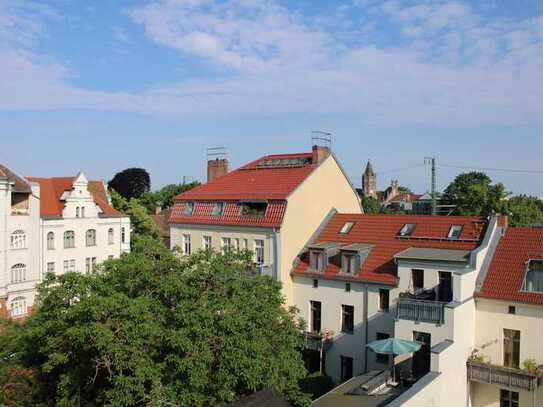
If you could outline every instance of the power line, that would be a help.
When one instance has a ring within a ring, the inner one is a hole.
[[[506,168],[491,168],[471,166],[467,166],[448,164],[436,164],[440,167],[443,167],[461,169],[469,169],[483,171],[509,172],[513,173],[536,174],[543,174],[543,171],[539,170],[514,169]]]
[[[396,172],[413,169],[415,168],[419,168],[424,166],[424,164],[416,164],[418,165],[413,165],[408,167],[404,167],[392,169],[384,171],[379,171],[375,174],[377,175],[379,175],[386,174]]]

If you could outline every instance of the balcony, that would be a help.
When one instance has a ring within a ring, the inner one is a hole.
[[[541,383],[541,379],[536,375],[523,370],[494,365],[472,361],[467,361],[467,372],[469,380],[486,384],[494,384],[516,390],[522,390],[531,392],[536,390]]]
[[[401,294],[398,301],[396,319],[408,320],[418,322],[425,322],[440,325],[444,323],[445,306],[444,302],[420,299],[415,296],[403,296]]]
[[[274,267],[271,265],[264,265],[256,264],[256,266],[257,272],[259,276],[268,276],[273,278],[277,277],[275,275]]]

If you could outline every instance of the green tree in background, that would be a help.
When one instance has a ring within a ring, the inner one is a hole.
[[[143,194],[150,191],[150,177],[147,171],[142,168],[128,168],[116,174],[108,183],[108,188],[113,189],[126,199],[138,198]]]
[[[370,196],[363,196],[361,200],[364,213],[369,214],[380,213],[381,209],[381,206],[378,201],[374,198]]]
[[[471,172],[458,175],[449,185],[444,192],[443,197],[443,203],[456,205],[455,215],[464,215],[487,216],[494,212],[502,213],[506,213],[507,208],[506,201],[507,193],[502,183],[492,184],[492,180],[485,173],[479,172]]]
[[[543,203],[539,198],[523,195],[519,195],[510,198],[507,203],[511,226],[530,226],[543,223]]]
[[[106,261],[98,272],[87,274],[68,273],[58,276],[49,273],[39,288],[38,301],[40,305],[21,328],[10,332],[10,349],[0,348],[0,356],[12,355],[18,366],[36,372],[31,405],[42,406],[150,405],[155,406],[223,406],[240,397],[272,386],[296,406],[307,406],[310,398],[301,392],[298,383],[306,374],[300,351],[305,342],[301,333],[304,327],[295,309],[285,309],[279,282],[255,275],[250,252],[229,252],[224,256],[212,251],[200,251],[189,257],[178,257],[149,237],[143,237],[133,252],[117,260]]]
[[[128,201],[114,190],[109,190],[113,207],[122,213],[130,217],[132,231],[131,240],[134,241],[143,236],[147,236],[158,239],[160,235],[160,232],[156,224],[148,213],[145,207],[139,203],[139,200],[133,198]]]
[[[151,214],[154,214],[157,207],[160,207],[164,209],[173,207],[176,195],[185,192],[199,185],[200,185],[199,181],[186,184],[181,183],[179,184],[170,184],[165,186],[159,190],[154,192],[148,192],[142,195],[139,200],[142,205],[146,207],[147,211]]]

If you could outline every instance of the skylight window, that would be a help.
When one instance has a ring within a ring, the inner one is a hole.
[[[408,223],[409,224],[405,224],[400,231],[400,236],[411,236],[414,231],[416,227],[416,224]]]
[[[528,266],[523,287],[523,291],[534,292],[538,292],[543,293],[543,260],[531,260],[528,262]]]
[[[461,225],[452,225],[449,231],[448,238],[451,239],[459,239],[463,228]]]
[[[340,234],[348,234],[351,230],[354,225],[354,222],[345,222],[340,231]]]
[[[194,202],[186,202],[185,205],[183,212],[183,214],[187,216],[191,216],[193,214],[194,208]]]
[[[216,202],[213,207],[212,214],[212,216],[222,216],[222,215],[224,211],[224,202]]]

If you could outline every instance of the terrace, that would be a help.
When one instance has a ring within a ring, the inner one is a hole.
[[[472,381],[487,384],[494,384],[514,390],[521,390],[531,392],[536,390],[541,384],[541,378],[534,374],[524,370],[489,364],[470,360],[467,363],[467,369],[468,379]]]

